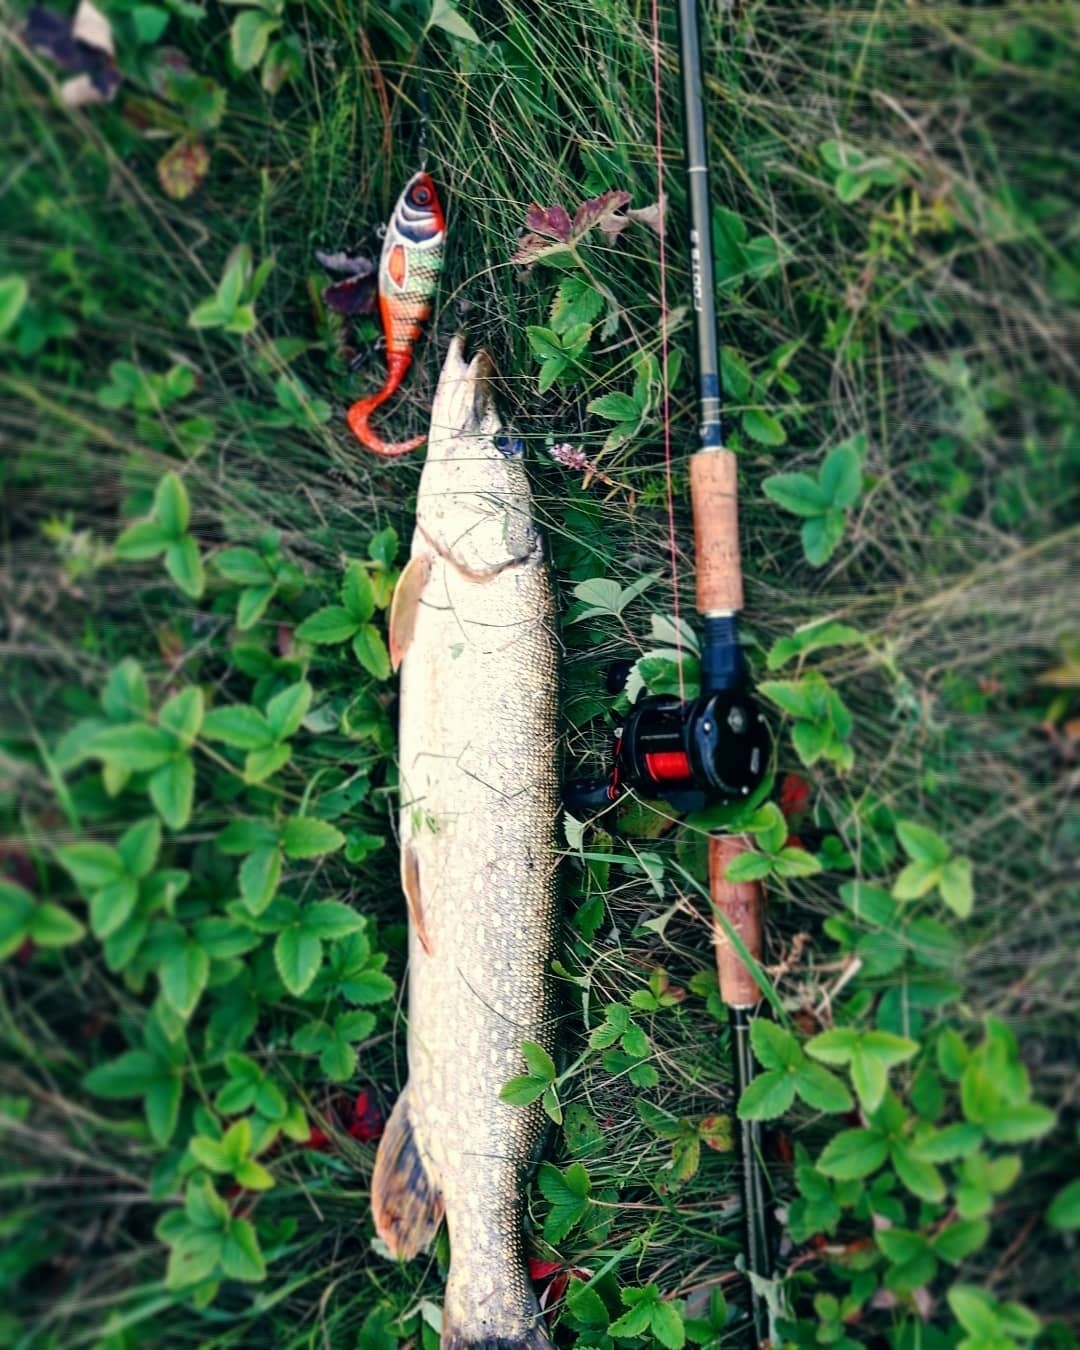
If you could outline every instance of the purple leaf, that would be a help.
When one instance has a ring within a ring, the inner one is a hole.
[[[533,203],[528,208],[526,219],[527,228],[539,235],[565,243],[569,238],[571,230],[570,216],[564,207],[557,205],[545,208]]]
[[[579,207],[573,220],[572,231],[575,238],[582,236],[590,229],[607,221],[631,200],[631,194],[624,190],[615,189],[583,202]]]
[[[358,315],[374,313],[376,309],[377,293],[377,278],[372,270],[370,275],[358,275],[335,282],[325,288],[322,293],[323,300],[331,311],[344,315]]]

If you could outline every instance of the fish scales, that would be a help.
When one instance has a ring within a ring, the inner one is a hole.
[[[557,654],[553,593],[520,456],[508,452],[487,388],[485,357],[465,367],[460,340],[454,340],[434,400],[428,456],[420,485],[412,552],[391,613],[391,646],[401,665],[400,747],[402,880],[409,906],[408,1081],[381,1146],[372,1189],[377,1228],[393,1250],[410,1256],[431,1237],[444,1206],[453,1252],[444,1305],[443,1347],[550,1345],[526,1271],[522,1241],[524,1184],[543,1140],[546,1119],[539,1103],[517,1108],[499,1101],[501,1087],[524,1069],[519,1045],[526,1039],[554,1050],[555,998],[551,968],[557,936],[555,830],[560,806],[557,733]]]

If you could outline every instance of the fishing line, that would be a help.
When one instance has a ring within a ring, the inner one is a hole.
[[[664,187],[664,169],[662,117],[659,0],[652,0],[651,8],[653,51],[654,115],[658,200],[660,209],[659,252],[659,274],[661,347],[662,415],[664,442],[665,483],[668,529],[668,544],[672,575],[671,585],[679,700],[685,702],[682,631],[679,600],[678,551],[675,517],[670,416],[669,358],[669,318],[667,304],[666,265],[666,207]]]

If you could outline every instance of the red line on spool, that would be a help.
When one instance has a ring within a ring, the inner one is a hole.
[[[680,751],[659,751],[644,755],[645,766],[652,780],[659,784],[687,781],[692,777],[690,766],[685,752]]]

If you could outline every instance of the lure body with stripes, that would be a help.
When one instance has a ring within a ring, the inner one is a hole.
[[[503,436],[488,390],[489,363],[483,353],[467,365],[455,338],[435,395],[426,464],[420,482],[411,558],[397,589],[391,615],[391,654],[401,665],[400,762],[402,881],[409,911],[408,1083],[395,1107],[376,1160],[371,1197],[377,1231],[397,1256],[413,1257],[431,1240],[445,1211],[452,1249],[441,1333],[443,1350],[535,1350],[552,1346],[525,1269],[522,1232],[525,1184],[542,1144],[546,1121],[539,1102],[520,1108],[500,1101],[500,1089],[525,1069],[520,1048],[523,1039],[554,1049],[555,1001],[551,964],[556,949],[555,834],[560,805],[557,748],[557,657],[552,590],[518,444]]]
[[[397,443],[385,443],[368,423],[371,413],[390,398],[402,382],[412,362],[413,347],[430,312],[441,264],[445,232],[444,216],[432,179],[422,171],[412,178],[398,199],[384,238],[378,270],[378,300],[385,341],[387,371],[384,384],[377,393],[353,404],[347,415],[349,427],[367,449],[389,458],[406,453],[423,444],[424,436]]]

